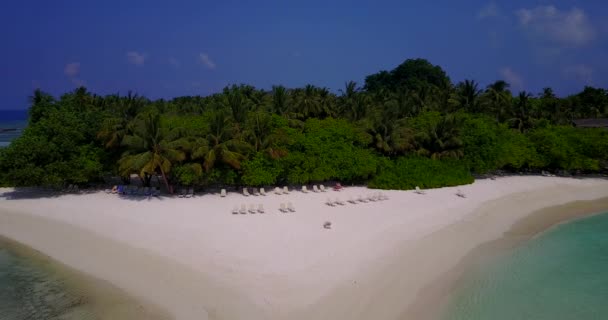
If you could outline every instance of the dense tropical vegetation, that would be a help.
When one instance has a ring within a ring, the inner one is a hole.
[[[170,193],[175,185],[209,186],[213,185],[256,186],[280,184],[303,184],[333,180],[349,183],[365,183],[378,188],[436,187],[470,183],[474,174],[482,174],[498,170],[523,171],[599,172],[608,169],[608,131],[601,129],[580,129],[572,126],[572,119],[597,118],[608,116],[608,91],[590,87],[577,94],[559,99],[549,87],[536,95],[529,92],[512,93],[507,82],[499,80],[484,87],[471,79],[454,84],[442,69],[422,59],[406,61],[392,70],[369,75],[362,87],[348,81],[338,95],[314,85],[291,89],[276,85],[267,91],[244,85],[231,85],[218,94],[152,101],[134,94],[98,96],[79,88],[57,99],[37,89],[31,98],[29,125],[22,136],[0,151],[0,180],[2,184],[19,186],[38,185],[60,186],[67,183],[84,184],[99,182],[110,176],[121,176],[126,183],[136,174],[147,185],[156,176]]]

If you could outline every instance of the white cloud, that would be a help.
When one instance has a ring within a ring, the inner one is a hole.
[[[169,57],[169,61],[168,59],[170,65],[172,65],[172,66],[177,68],[181,66],[181,62],[177,59],[172,57],[170,59]]]
[[[200,53],[199,55],[199,59],[202,64],[209,69],[215,69],[216,67],[216,66],[215,62],[213,62],[207,53]]]
[[[576,8],[566,11],[561,11],[554,6],[550,5],[546,6],[540,6],[530,9],[520,9],[515,13],[523,30],[536,41],[545,42],[549,44],[571,47],[580,46],[588,43],[594,39],[596,33],[583,10]]]
[[[581,64],[570,66],[563,69],[563,73],[566,78],[573,78],[578,81],[585,84],[590,84],[592,81],[593,73],[593,69],[587,65]]]
[[[497,17],[500,15],[500,10],[498,6],[494,2],[490,2],[490,3],[483,7],[478,13],[477,18],[481,20],[483,19]]]
[[[69,77],[72,78],[78,76],[80,73],[80,66],[81,66],[79,62],[71,62],[73,63],[68,63],[64,68],[64,74]]]
[[[130,51],[126,53],[127,58],[130,63],[135,65],[140,66],[144,65],[147,55],[143,53],[141,53],[134,51]]]
[[[500,75],[503,77],[506,82],[510,84],[512,88],[518,89],[522,89],[523,87],[524,82],[522,77],[511,68],[509,67],[504,67],[499,70]]]
[[[64,68],[64,74],[68,77],[70,81],[73,85],[78,87],[85,86],[86,82],[83,80],[79,78],[81,66],[82,65],[78,62],[71,62],[73,63],[68,63]]]

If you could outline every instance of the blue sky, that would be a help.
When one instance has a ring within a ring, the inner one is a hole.
[[[213,93],[230,83],[246,83],[265,89],[276,83],[292,87],[311,83],[338,91],[349,79],[362,83],[365,76],[383,69],[391,69],[408,58],[425,58],[443,67],[454,82],[473,78],[484,86],[497,79],[506,79],[515,91],[525,89],[537,93],[542,87],[551,86],[561,95],[577,92],[585,85],[608,87],[608,5],[600,1],[466,1],[376,1],[160,1],[156,0],[138,1],[58,1],[3,1],[0,5],[0,24],[2,48],[0,55],[0,109],[27,108],[27,98],[35,87],[57,95],[82,84],[94,92],[103,94],[132,91],[154,98]]]

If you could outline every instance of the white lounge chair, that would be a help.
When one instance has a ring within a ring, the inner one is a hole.
[[[247,209],[245,204],[242,204],[239,212],[241,214],[245,214],[247,213]]]
[[[380,199],[383,200],[388,200],[388,197],[383,193],[379,193]]]
[[[187,192],[185,197],[188,198],[189,198],[193,197],[194,193],[194,189],[193,188],[189,188]],[[145,193],[145,190],[144,191]]]
[[[335,206],[334,202],[329,198],[328,198],[325,204],[329,206]]]
[[[287,210],[285,203],[280,203],[280,207],[279,210],[284,213],[288,211]]]
[[[327,191],[324,186],[325,185],[320,185],[319,187],[321,192],[326,192]]]
[[[421,190],[417,185],[415,188],[415,193],[420,194],[425,194],[424,190]]]
[[[367,198],[368,201],[375,202],[376,200],[376,199],[375,195],[368,195]]]
[[[226,195],[226,189],[221,189],[220,196],[222,197],[226,197],[227,193]]]
[[[266,196],[266,193],[264,188],[260,188],[260,195],[265,196]]]
[[[456,193],[457,196],[462,198],[466,198],[466,194],[465,194],[460,190],[459,189]]]
[[[327,229],[331,229],[331,227],[332,223],[328,221],[323,224],[323,228]]]
[[[274,192],[276,195],[280,195],[282,194],[282,190],[278,187],[275,187]]]
[[[302,191],[304,193],[308,193],[309,192],[306,186],[302,186],[301,192]]]
[[[356,204],[358,202],[351,197],[348,199],[348,202],[352,204]]]
[[[287,210],[291,212],[295,212],[295,208],[291,202],[288,202],[287,205]]]
[[[320,192],[317,186],[318,185],[313,185],[313,187],[312,191],[316,193]]]
[[[361,195],[360,195],[358,199],[359,202],[367,203],[368,201],[369,200],[365,197]]]
[[[254,205],[255,204],[250,204],[249,209],[249,213],[253,214],[257,213],[257,211]]]
[[[338,205],[345,205],[345,203],[341,200],[338,198],[337,197],[334,203]]]
[[[238,206],[235,206],[232,211],[232,214],[237,214],[239,213],[239,209]]]
[[[283,189],[283,194],[289,194],[289,189],[286,185]]]
[[[253,188],[253,195],[255,196],[259,196],[260,194],[257,188]]]
[[[250,196],[250,194],[247,188],[243,188],[243,195],[246,196]]]
[[[259,204],[257,211],[260,213],[265,213],[265,211],[262,204]]]

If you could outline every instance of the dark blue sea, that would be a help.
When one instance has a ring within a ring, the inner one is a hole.
[[[9,145],[13,140],[22,134],[24,128],[27,126],[28,112],[27,110],[0,110],[0,147],[5,147]]]

